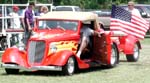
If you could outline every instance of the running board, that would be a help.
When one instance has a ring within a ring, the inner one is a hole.
[[[103,65],[103,63],[99,61],[90,61],[85,63],[89,64],[90,67],[95,67]]]

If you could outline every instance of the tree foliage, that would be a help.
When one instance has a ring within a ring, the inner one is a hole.
[[[130,0],[54,0],[54,5],[76,5],[82,7],[80,8],[91,9],[103,9],[110,8],[112,4],[116,4],[117,5],[122,4],[126,4],[130,1],[132,1]],[[150,3],[150,0],[132,0],[133,1],[136,3],[141,4],[145,4],[143,3],[147,4]]]
[[[110,8],[112,4],[118,4],[116,5],[121,4],[127,4],[130,0],[13,0],[13,4],[14,3],[20,4],[21,2],[21,4],[26,3],[29,1],[36,1],[40,3],[52,3],[52,1],[53,1],[54,5],[76,5],[82,7],[80,8],[91,9],[103,9]],[[150,3],[150,0],[131,0],[134,1],[135,3],[139,3],[144,4],[145,3],[146,4]],[[0,0],[0,3],[12,3],[12,0]]]

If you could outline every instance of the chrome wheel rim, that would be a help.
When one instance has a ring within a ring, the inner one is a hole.
[[[137,45],[135,45],[134,50],[134,57],[136,60],[139,56],[139,49]]]
[[[70,73],[70,74],[74,72],[75,64],[74,63],[74,59],[73,58],[69,58],[68,63],[68,73]]]
[[[117,55],[116,56],[116,51],[112,46],[111,58],[111,63],[112,65],[115,64]]]

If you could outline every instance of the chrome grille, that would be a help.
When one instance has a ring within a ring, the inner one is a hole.
[[[28,53],[28,59],[30,63],[40,63],[42,60],[44,56],[45,50],[45,42],[43,41],[31,41],[29,42]]]

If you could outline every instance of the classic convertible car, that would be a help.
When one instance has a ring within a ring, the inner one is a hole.
[[[141,48],[140,43],[136,38],[130,35],[126,34],[122,32],[109,31],[105,31],[101,36],[102,37],[95,36],[91,36],[90,39],[90,44],[83,51],[80,58],[76,56],[76,54],[80,45],[80,43],[79,45],[81,35],[80,32],[82,25],[87,23],[91,29],[95,30],[99,27],[103,27],[103,25],[98,21],[98,17],[96,14],[88,12],[50,12],[38,18],[37,17],[36,24],[33,30],[33,34],[30,38],[27,45],[24,47],[18,45],[17,47],[13,47],[6,49],[2,55],[2,62],[1,66],[6,69],[5,70],[7,74],[14,74],[19,73],[19,70],[24,69],[22,70],[29,71],[47,70],[52,71],[62,71],[63,74],[68,75],[72,75],[78,69],[87,69],[91,67],[104,66],[111,68],[109,67],[115,67],[119,62],[119,53],[122,52],[126,55],[128,61],[137,61],[139,57],[139,49]],[[22,48],[27,48],[25,49]]]

